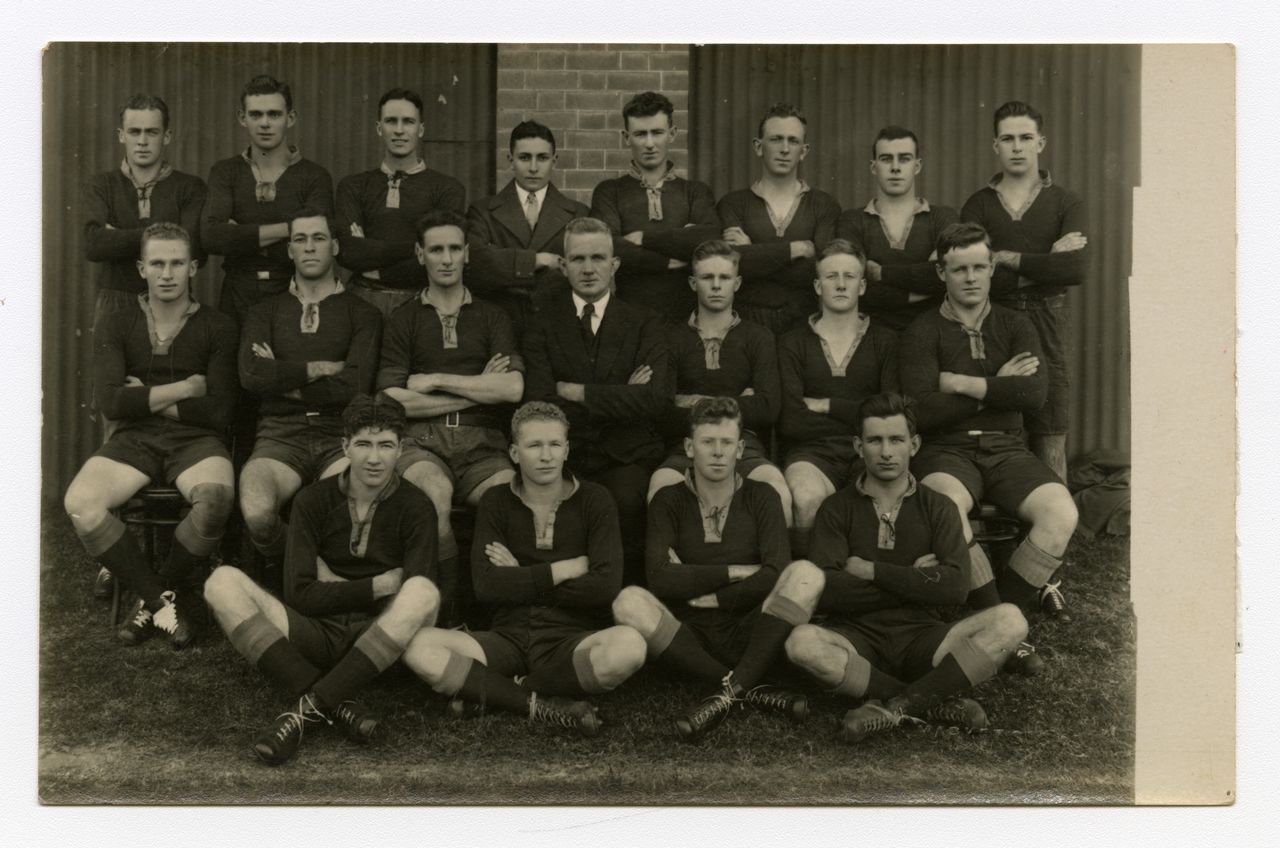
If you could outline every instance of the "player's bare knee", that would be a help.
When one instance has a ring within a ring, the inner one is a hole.
[[[646,590],[637,586],[627,586],[622,588],[612,603],[613,616],[616,623],[641,630],[649,630],[656,626],[656,621],[660,616],[661,611],[654,597]]]
[[[821,664],[822,655],[825,642],[821,635],[821,629],[815,625],[809,624],[802,624],[795,627],[788,636],[784,645],[784,649],[789,660],[794,664],[808,670],[817,669]]]
[[[636,672],[645,663],[647,646],[642,636],[633,628],[623,626],[612,629],[606,643],[600,646],[601,650],[592,656],[592,669],[601,685],[609,689],[615,688]]]
[[[233,491],[230,486],[220,483],[207,482],[197,484],[190,489],[189,496],[191,505],[190,518],[197,532],[202,536],[211,537],[221,533],[230,515],[234,500]]]
[[[94,493],[92,487],[88,486],[72,485],[64,496],[64,510],[77,530],[84,531],[90,530],[98,525],[106,515],[107,509],[101,498]]]
[[[208,606],[212,609],[224,608],[236,598],[244,595],[243,581],[248,579],[245,574],[236,567],[224,564],[215,567],[205,582],[203,588],[203,596]]]
[[[1038,515],[1034,525],[1050,537],[1059,547],[1065,548],[1077,526],[1079,517],[1077,506],[1064,488],[1060,496],[1053,498]]]
[[[423,629],[411,638],[401,658],[405,665],[419,677],[434,688],[439,685],[449,661],[450,652],[434,635],[433,630]]]
[[[424,576],[416,575],[404,581],[389,611],[395,613],[402,623],[416,629],[422,627],[429,621],[433,621],[440,605],[440,595],[435,585]]]
[[[785,567],[778,581],[778,591],[780,595],[803,607],[811,609],[815,606],[825,586],[825,576],[821,568],[807,560],[798,560]]]
[[[1015,644],[1025,639],[1028,632],[1028,623],[1023,613],[1016,605],[1008,603],[1002,603],[993,608],[994,621],[993,625],[999,635],[999,640],[1003,643],[1011,643]]]

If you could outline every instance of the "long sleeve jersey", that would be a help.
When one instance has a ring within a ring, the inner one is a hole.
[[[259,244],[259,227],[263,225],[287,223],[296,212],[308,207],[320,210],[331,216],[333,212],[333,183],[328,171],[311,160],[302,159],[286,168],[275,184],[275,200],[261,201],[257,200],[256,181],[252,168],[241,154],[215,163],[210,172],[202,229],[202,243],[209,253],[224,255],[223,267],[226,273],[267,273],[271,279],[288,280],[294,272],[294,265],[287,252],[287,238],[262,248]]]
[[[955,504],[946,497],[911,480],[896,512],[881,513],[874,499],[863,491],[863,477],[826,499],[816,515],[809,558],[825,571],[826,583],[820,603],[821,610],[850,614],[907,606],[929,607],[964,603],[968,590],[970,561]],[[850,555],[869,561],[874,564],[874,578],[869,581],[850,575],[844,568]],[[915,567],[916,559],[931,553],[937,557],[937,566]]]
[[[790,549],[779,495],[767,484],[743,478],[723,515],[716,515],[703,504],[687,477],[685,483],[660,489],[649,504],[646,533],[646,573],[649,589],[673,608],[679,617],[690,612],[687,600],[714,592],[720,609],[746,612],[762,602],[771,590],[782,569],[790,562]],[[758,565],[762,568],[744,580],[730,583],[728,565]],[[680,560],[672,561],[671,552]]]
[[[876,321],[895,330],[903,330],[918,314],[938,306],[946,292],[945,285],[938,275],[935,263],[931,259],[939,232],[960,219],[955,209],[945,206],[934,206],[920,198],[905,235],[896,241],[891,239],[872,200],[862,209],[849,208],[840,215],[836,236],[847,239],[863,250],[869,260],[881,265],[881,278],[879,282],[868,280],[865,294],[859,299],[860,306]],[[910,294],[924,295],[927,299],[909,303]]]
[[[106,418],[120,422],[118,432],[137,426],[196,427],[222,438],[231,417],[238,389],[235,362],[237,343],[235,323],[220,311],[199,304],[166,347],[154,345],[146,313],[141,305],[111,313],[95,336],[94,380],[96,405]],[[150,387],[182,381],[197,373],[206,376],[207,395],[177,402],[177,422],[149,410]],[[125,386],[126,377],[137,377],[142,386]]]
[[[141,234],[148,225],[159,222],[178,223],[192,237],[192,258],[203,261],[200,245],[200,224],[207,193],[205,183],[195,176],[176,171],[155,184],[150,193],[150,218],[139,218],[137,193],[131,181],[120,169],[95,175],[86,185],[82,196],[86,258],[96,265],[95,274],[98,288],[137,293],[146,291],[146,283],[138,271],[136,263],[140,258]]]
[[[780,434],[789,447],[832,436],[850,437],[858,429],[857,410],[863,399],[870,395],[899,390],[898,340],[894,332],[871,322],[848,362],[842,367],[832,359],[811,322],[784,333],[778,343],[779,365],[782,383],[782,407],[779,422]],[[830,412],[825,414],[810,411],[803,401],[805,397],[830,399]]]
[[[712,191],[705,183],[678,178],[665,180],[661,186],[662,220],[651,220],[647,190],[639,179],[628,174],[599,183],[593,193],[590,215],[605,223],[615,235],[615,253],[622,259],[618,274],[628,277],[667,272],[668,259],[688,261],[694,248],[702,241],[719,236],[721,231]],[[640,247],[620,238],[635,231],[644,232],[643,243]]]
[[[736,398],[742,413],[742,427],[759,435],[769,430],[777,419],[782,400],[776,347],[773,336],[767,328],[736,319],[722,340],[704,340],[693,323],[668,324],[666,328],[673,374],[670,380],[676,394],[696,394]],[[665,418],[664,429],[669,439],[682,438],[688,434],[688,410],[671,405]],[[753,391],[751,395],[741,396],[748,387]]]
[[[284,292],[257,303],[249,310],[241,333],[239,372],[243,388],[262,397],[260,415],[285,415],[316,412],[337,417],[357,393],[373,393],[382,336],[381,312],[350,291],[345,291],[326,297],[317,304],[318,320],[315,333],[301,333],[302,303],[292,292]],[[307,363],[314,361],[338,361],[346,363],[342,373],[307,381]],[[258,357],[252,350],[254,343],[269,345],[275,358]],[[298,399],[284,396],[294,390],[300,392]]]
[[[401,176],[399,187],[399,207],[387,207],[389,177],[380,168],[375,169],[348,176],[340,181],[337,192],[337,236],[340,246],[339,263],[353,272],[367,274],[376,271],[380,284],[385,287],[414,290],[424,286],[426,281],[425,273],[415,254],[414,246],[418,239],[415,223],[429,211],[442,210],[465,214],[465,187],[455,178],[431,169]],[[363,231],[362,237],[352,234],[353,223]]]
[[[1043,405],[1047,396],[1047,368],[1043,358],[1037,373],[1031,376],[996,376],[1001,366],[1018,353],[1028,352],[1039,358],[1041,350],[1038,334],[1029,320],[1019,312],[993,304],[981,328],[985,359],[974,359],[969,338],[959,323],[941,317],[940,310],[933,310],[918,317],[901,336],[901,383],[903,392],[917,400],[917,424],[921,434],[936,435],[973,430],[1014,431],[1021,429],[1024,414],[1034,412]],[[986,378],[988,391],[982,402],[965,395],[939,392],[939,374],[943,371]]]
[[[437,569],[437,517],[431,501],[420,490],[393,474],[360,521],[353,520],[355,505],[348,495],[349,471],[305,487],[295,496],[291,510],[285,561],[285,601],[290,607],[307,616],[329,616],[353,612],[377,613],[373,592],[373,578],[387,571],[402,567],[404,580],[421,575],[435,582]],[[317,576],[317,557],[343,581],[320,581]]]
[[[519,476],[510,485],[493,487],[483,494],[477,511],[472,552],[472,575],[477,600],[495,607],[494,624],[524,622],[531,626],[575,626],[593,629],[611,624],[610,605],[622,587],[622,544],[616,507],[606,488],[591,482],[572,480],[570,493],[555,506],[549,520],[539,533],[533,510],[519,494]],[[587,574],[554,585],[550,563],[586,555],[589,562]],[[485,546],[495,541],[505,546],[520,565],[513,567],[493,565],[485,553]]]
[[[1021,254],[1018,271],[1014,273],[1002,268],[993,276],[992,299],[998,302],[1020,292],[1037,297],[1044,298],[1063,293],[1066,287],[1082,284],[1088,248],[1051,254],[1052,245],[1066,233],[1077,232],[1089,236],[1085,205],[1079,196],[1053,183],[1048,174],[1042,171],[1042,186],[1030,206],[1019,214],[1007,208],[996,187],[1004,175],[996,175],[989,184],[970,197],[961,210],[961,220],[981,224],[989,233],[993,251],[1015,251]],[[1032,281],[1034,285],[1018,289],[1018,276]]]
[[[813,259],[792,259],[790,243],[794,241],[812,241],[817,255],[835,235],[841,210],[838,202],[829,193],[806,187],[797,202],[792,215],[781,230],[771,216],[767,202],[754,188],[743,189],[726,194],[716,206],[723,228],[740,227],[753,243],[735,248],[741,255],[739,270],[744,283],[736,301],[742,306],[776,308],[797,297],[812,300],[816,265]]]

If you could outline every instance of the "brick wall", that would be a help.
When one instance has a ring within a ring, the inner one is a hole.
[[[676,109],[675,124],[681,131],[672,147],[670,156],[683,175],[689,157],[683,133],[688,128],[689,45],[681,44],[499,44],[497,64],[497,128],[496,185],[499,189],[511,179],[506,156],[510,132],[517,123],[530,118],[549,126],[556,136],[559,155],[554,183],[567,195],[590,206],[593,186],[628,169],[630,155],[621,138],[621,107],[633,94],[650,89],[669,96]]]

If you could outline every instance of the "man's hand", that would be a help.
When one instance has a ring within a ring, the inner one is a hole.
[[[637,230],[623,235],[623,240],[638,246],[642,245],[644,233],[642,230]]]
[[[406,388],[411,391],[421,394],[427,394],[433,391],[437,388],[435,375],[422,373],[410,375],[406,381]]]
[[[1087,238],[1081,232],[1071,232],[1064,235],[1055,242],[1051,249],[1050,253],[1068,252],[1083,249],[1087,244]]]
[[[187,385],[188,397],[193,398],[204,397],[207,393],[207,380],[204,374],[193,374],[184,381]]]
[[[1017,354],[1000,367],[997,373],[997,377],[1016,376],[1014,377],[1032,376],[1036,374],[1038,370],[1039,360],[1029,352],[1023,352]]]
[[[803,258],[813,258],[816,254],[814,242],[807,240],[802,241],[792,241],[790,244],[790,255],[792,260]]]
[[[400,590],[403,580],[403,568],[395,568],[375,576],[372,581],[373,597],[376,599],[396,594]]]
[[[352,222],[350,226],[350,233],[353,237],[364,238],[365,234],[362,228],[358,223]]]
[[[1021,254],[1017,252],[1001,250],[992,252],[992,260],[995,265],[1007,267],[1013,270],[1017,270],[1020,265]]]
[[[855,556],[850,556],[847,560],[844,570],[853,576],[865,580],[874,580],[874,565],[871,561]]]
[[[124,387],[141,387],[145,385],[140,379],[133,375],[129,375],[125,377]]]
[[[557,381],[556,386],[556,392],[558,396],[566,400],[581,403],[585,401],[585,392],[583,384]]]
[[[268,343],[258,342],[252,342],[251,349],[254,356],[267,359],[275,359],[274,352]]]
[[[678,555],[673,548],[669,547],[667,552],[668,556],[668,562],[671,564],[679,564],[682,562]]]
[[[733,226],[725,229],[722,234],[723,239],[732,245],[739,246],[746,246],[752,243],[750,238],[741,227]]]
[[[755,396],[755,393],[753,387],[748,386],[740,393],[739,397],[751,397]]]
[[[502,374],[510,371],[510,355],[502,353],[497,353],[487,362],[481,374]]]
[[[809,411],[821,414],[830,414],[830,398],[816,398],[804,397],[803,400]]]
[[[646,364],[641,364],[633,372],[628,379],[628,385],[646,385],[650,382],[652,375],[652,368]]]
[[[706,396],[699,394],[676,394],[673,399],[673,402],[676,407],[690,409]]]
[[[667,269],[672,270],[688,267],[688,263],[682,260],[672,258],[668,260]]]
[[[874,282],[880,282],[882,278],[882,267],[880,263],[874,261],[868,260],[866,270],[866,276],[869,281]]]
[[[760,570],[761,566],[757,564],[745,564],[743,565],[731,565],[727,566],[728,576],[731,582],[737,582],[745,579],[753,575]]]
[[[104,226],[105,229],[112,230],[116,229],[114,226],[109,223],[105,223]]]
[[[312,381],[324,377],[335,376],[342,373],[345,367],[345,363],[340,361],[309,361],[306,366],[307,380]]]
[[[498,542],[492,542],[485,545],[485,555],[495,567],[518,567],[519,563],[506,546]]]
[[[932,553],[927,553],[917,558],[913,563],[913,567],[918,568],[924,568],[935,567],[939,565],[939,561],[936,555]]]
[[[710,593],[690,599],[688,605],[695,608],[712,609],[719,607],[718,600],[714,593]]]
[[[559,268],[560,264],[560,257],[556,254],[548,252],[540,252],[535,253],[535,270],[546,268]]]

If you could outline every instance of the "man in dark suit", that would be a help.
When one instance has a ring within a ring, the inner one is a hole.
[[[643,576],[645,497],[648,475],[663,457],[663,445],[654,423],[669,401],[668,354],[660,315],[613,297],[613,280],[621,261],[613,255],[612,235],[607,225],[593,218],[579,218],[566,225],[562,267],[570,288],[553,293],[530,319],[524,345],[526,367],[525,400],[549,400],[563,407],[569,419],[574,448],[567,465],[577,476],[604,485],[617,503],[624,544],[624,582],[640,584]]]
[[[475,294],[497,303],[507,311],[519,340],[523,335],[526,315],[533,309],[532,301],[564,286],[560,263],[565,224],[588,214],[587,207],[562,195],[550,181],[557,157],[555,137],[549,128],[534,121],[523,121],[511,132],[508,158],[514,178],[498,193],[473,203],[467,213],[467,240],[469,252],[468,284]]]

